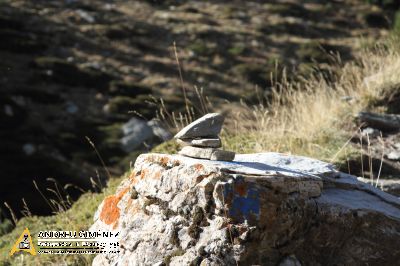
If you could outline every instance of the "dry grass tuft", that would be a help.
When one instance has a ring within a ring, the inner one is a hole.
[[[372,51],[367,51],[359,58],[353,62],[342,65],[339,59],[336,69],[328,75],[329,81],[322,72],[306,80],[296,83],[291,83],[284,79],[275,85],[268,103],[254,106],[241,105],[237,111],[233,112],[228,120],[229,125],[224,133],[225,148],[234,150],[238,152],[252,152],[275,151],[309,156],[330,161],[347,141],[356,128],[353,122],[354,116],[360,111],[368,108],[372,102],[382,99],[395,85],[400,83],[400,76],[397,72],[400,68],[400,56],[396,50],[386,47],[376,46]]]

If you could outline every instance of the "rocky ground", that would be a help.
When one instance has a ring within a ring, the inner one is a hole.
[[[341,171],[358,176],[363,181],[372,184],[393,195],[400,196],[400,125],[396,120],[400,120],[399,100],[400,100],[398,91],[396,88],[393,93],[381,101],[377,102],[371,106],[369,112],[363,112],[363,114],[359,114],[355,124],[359,128],[353,128],[354,134],[349,145],[356,153],[348,155],[347,163],[344,163],[341,167]],[[390,116],[382,115],[381,112],[389,114]],[[393,120],[387,119],[393,116]],[[375,112],[380,110],[380,114]]]
[[[36,180],[42,190],[55,185],[45,179],[53,177],[62,185],[69,183],[86,190],[93,187],[88,177],[96,178],[96,169],[100,172],[100,180],[105,178],[99,159],[85,136],[91,139],[113,174],[121,173],[140,151],[146,151],[153,144],[168,138],[168,132],[144,121],[154,118],[159,106],[153,103],[162,96],[168,109],[178,112],[183,110],[183,98],[172,43],[176,43],[187,93],[191,99],[195,99],[194,85],[205,90],[205,94],[221,105],[225,101],[238,101],[242,98],[254,103],[258,99],[254,89],[257,85],[262,95],[268,95],[271,80],[270,75],[285,66],[289,73],[297,72],[307,75],[317,66],[323,69],[331,58],[325,51],[340,52],[342,60],[348,60],[371,40],[384,35],[390,24],[392,14],[362,1],[310,1],[301,5],[294,1],[244,1],[240,2],[210,1],[48,1],[5,0],[0,2],[0,84],[2,91],[0,98],[0,137],[0,164],[3,176],[0,188],[1,201],[7,201],[20,217],[23,197],[33,213],[47,214],[51,211],[35,190],[31,180]],[[80,190],[72,186],[64,193],[76,197],[80,194]],[[132,139],[132,132],[146,133],[145,139]],[[363,35],[365,42],[356,41]],[[133,117],[138,119],[126,124]],[[144,142],[148,145],[136,145]]]

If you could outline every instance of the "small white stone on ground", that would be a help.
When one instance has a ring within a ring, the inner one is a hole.
[[[400,152],[398,151],[394,151],[390,152],[388,155],[387,153],[387,158],[391,160],[397,161],[400,160]]]
[[[373,138],[378,137],[380,135],[380,131],[376,129],[369,127],[366,128],[362,130],[362,135],[366,137],[369,136],[367,137]]]

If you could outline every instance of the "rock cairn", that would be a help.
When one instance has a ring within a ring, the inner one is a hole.
[[[176,141],[184,147],[179,152],[180,155],[195,158],[219,161],[231,161],[235,158],[235,153],[230,151],[221,150],[222,144],[219,135],[225,118],[220,113],[209,113],[198,119],[188,125],[175,135]]]

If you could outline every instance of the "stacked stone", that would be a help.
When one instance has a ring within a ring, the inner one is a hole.
[[[219,161],[231,161],[235,158],[235,153],[230,151],[221,150],[222,144],[219,135],[225,118],[220,113],[209,113],[188,125],[175,135],[176,141],[184,147],[179,152],[180,155],[195,158]]]

